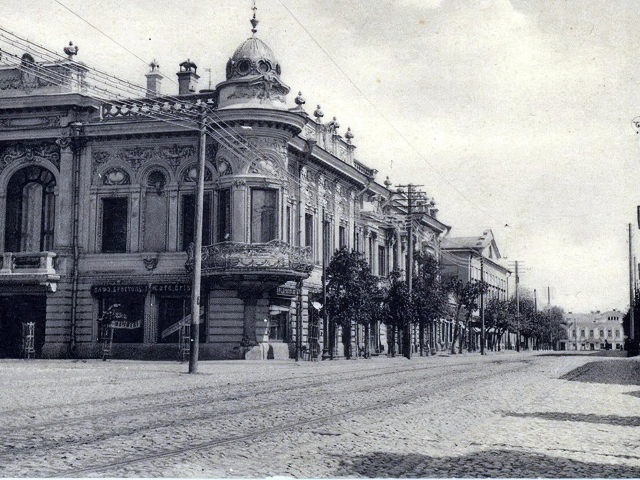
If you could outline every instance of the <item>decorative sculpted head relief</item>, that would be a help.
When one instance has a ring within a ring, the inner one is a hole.
[[[126,185],[130,184],[130,178],[127,172],[121,169],[113,168],[108,170],[101,175],[104,185]]]
[[[184,172],[183,181],[189,183],[197,181],[198,177],[198,171],[197,166],[193,165]],[[207,166],[205,169],[205,179],[204,177],[205,182],[213,181],[213,175],[210,169]]]
[[[158,170],[153,170],[149,175],[147,179],[147,186],[155,189],[158,194],[162,192],[167,182],[166,175],[162,171]]]

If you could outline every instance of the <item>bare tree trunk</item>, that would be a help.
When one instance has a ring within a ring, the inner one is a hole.
[[[455,322],[454,329],[451,346],[451,354],[455,354],[456,353],[455,349],[456,345],[456,340],[458,339],[460,327],[458,322]]]
[[[365,340],[364,357],[366,358],[370,358],[370,354],[371,332],[371,327],[369,323],[365,323]]]
[[[425,324],[424,319],[421,318],[419,324],[419,355],[424,357],[425,341],[424,343],[425,329]]]
[[[347,359],[351,359],[352,355],[352,348],[351,344],[352,336],[352,326],[350,322],[344,327],[343,341],[345,356]]]
[[[389,349],[389,353],[391,357],[395,357],[396,351],[395,353],[396,332],[396,328],[393,324],[390,328]]]

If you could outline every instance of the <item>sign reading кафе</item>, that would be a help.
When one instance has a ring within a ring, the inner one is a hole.
[[[130,293],[145,294],[148,288],[147,285],[91,285],[91,293],[95,295],[98,294],[117,294]]]
[[[144,285],[91,285],[91,293],[95,295],[106,294],[144,294],[150,291],[153,293],[182,293],[187,294],[191,292],[192,288],[190,284],[154,284],[150,286]]]

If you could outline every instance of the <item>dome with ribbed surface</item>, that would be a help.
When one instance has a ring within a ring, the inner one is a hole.
[[[226,74],[227,80],[244,77],[259,75],[274,75],[279,76],[281,72],[280,66],[271,48],[255,36],[248,39],[240,45],[227,63]]]

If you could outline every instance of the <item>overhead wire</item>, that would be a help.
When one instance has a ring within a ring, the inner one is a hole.
[[[122,107],[131,108],[134,114],[157,120],[164,121],[183,128],[198,130],[198,128],[190,127],[175,121],[184,122],[186,117],[195,122],[199,117],[197,112],[191,113],[193,104],[182,99],[166,95],[158,98],[147,98],[140,100],[129,98],[124,98],[120,93],[83,83],[82,89],[89,89],[98,93],[93,95],[94,98]],[[214,127],[209,126],[205,127],[206,133],[216,141],[226,147],[234,154],[241,158],[245,158],[246,153],[239,148],[244,148],[256,157],[266,159],[263,153],[253,147],[241,137],[230,129],[224,126],[223,121],[213,109],[209,108],[206,112],[219,120],[211,119]],[[14,65],[46,81],[62,85],[68,83],[68,77],[34,65],[24,64],[16,55],[8,54]],[[0,34],[0,41],[4,41],[13,46],[20,46],[32,51],[39,45],[27,40],[17,44],[13,41],[8,41],[6,35]],[[69,60],[43,47],[45,59],[52,61]],[[176,109],[173,113],[170,108],[165,108],[168,99],[185,108]],[[284,173],[289,180],[297,185],[301,184],[298,179],[285,169]],[[230,137],[236,140],[238,144],[231,143],[225,135],[218,133],[216,129],[220,129]],[[150,105],[158,105],[160,109],[144,111],[144,107]],[[93,68],[84,64],[79,64],[88,71],[92,72]],[[125,82],[113,77],[117,81],[122,81],[119,85],[136,86]],[[137,87],[137,91],[146,90],[141,87]],[[101,77],[110,76],[103,73]],[[2,31],[7,32],[7,30],[0,27]]]
[[[283,0],[277,0],[283,7],[300,26],[310,38],[336,68],[369,104],[376,112],[394,131],[414,152],[419,158],[423,161],[455,191],[471,205],[484,214],[495,221],[501,222],[490,213],[482,208],[459,189],[424,156],[392,122],[387,117],[380,109],[376,103],[372,101],[346,72],[333,58],[329,53],[291,10]],[[391,160],[391,168],[393,168],[393,160]]]
[[[86,92],[86,88],[98,93],[89,96],[113,106],[128,108],[132,114],[167,123],[187,130],[200,131],[197,121],[201,118],[199,112],[195,111],[194,104],[181,98],[165,95],[153,98],[147,97],[142,100],[125,97],[121,92],[138,95],[147,93],[147,89],[124,80],[84,64],[79,64],[89,78],[121,91],[115,91],[82,82],[81,88]],[[246,159],[245,152],[239,151],[241,146],[259,158],[265,158],[262,152],[252,147],[246,140],[224,125],[224,121],[210,105],[206,110],[213,127],[209,123],[204,129],[207,135],[230,150],[233,154]],[[17,48],[23,48],[53,62],[67,61],[75,62],[43,46],[22,37],[0,26],[0,40]],[[23,63],[16,55],[4,52],[15,66],[46,81],[64,85],[68,84],[69,78],[42,67]],[[297,187],[302,185],[299,179],[283,168],[286,177]],[[454,257],[447,252],[443,255],[459,266],[464,266]],[[219,129],[239,143],[234,144],[215,130]],[[174,102],[173,112],[171,106],[167,107],[170,102]],[[211,115],[217,117],[218,121],[211,119]],[[195,124],[189,126],[187,120]],[[150,105],[154,106],[146,109]]]

